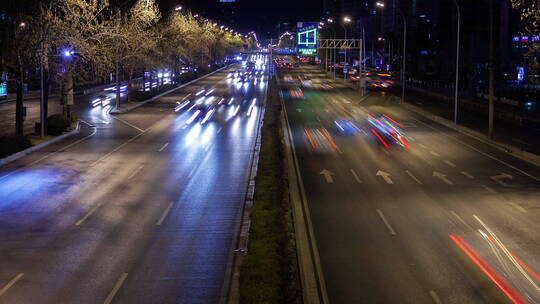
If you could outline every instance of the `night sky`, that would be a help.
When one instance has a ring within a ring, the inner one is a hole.
[[[274,0],[270,1],[260,0],[237,0],[236,4],[231,5],[237,8],[235,18],[238,24],[238,30],[245,32],[255,30],[261,37],[277,37],[277,24],[281,22],[316,21],[321,18],[323,10],[323,4],[322,0]],[[193,11],[193,13],[198,13],[207,17],[226,23],[225,16],[221,11],[223,7],[230,7],[230,3],[219,3],[219,0],[156,0],[160,6],[165,11],[177,5],[181,5]]]

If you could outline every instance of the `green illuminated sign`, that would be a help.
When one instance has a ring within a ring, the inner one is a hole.
[[[317,54],[317,49],[313,48],[300,48],[299,47],[298,52],[300,55],[309,56],[313,56]]]
[[[7,96],[7,83],[5,82],[0,82],[0,97],[3,97]]]

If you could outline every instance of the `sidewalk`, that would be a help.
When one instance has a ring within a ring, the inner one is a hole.
[[[23,101],[38,99],[40,98],[40,91],[30,91],[30,92],[23,94]],[[9,94],[8,94],[6,99],[0,99],[0,105],[5,103],[14,102],[16,101],[16,93],[11,93]]]
[[[540,155],[540,128],[532,122],[528,125],[524,119],[521,125],[510,123],[506,116],[515,114],[506,112],[504,107],[496,103],[495,108],[496,113],[494,121],[494,140],[507,145],[513,146],[521,150]],[[412,90],[406,90],[405,98],[406,102],[420,108],[424,111],[451,121],[453,121],[454,113],[454,107],[453,103],[448,103]],[[458,125],[465,127],[477,132],[484,134],[488,134],[488,116],[487,107],[482,105],[475,109],[469,107],[465,109],[464,102],[461,98],[458,102]],[[389,91],[400,99],[401,93],[401,89],[397,87]]]

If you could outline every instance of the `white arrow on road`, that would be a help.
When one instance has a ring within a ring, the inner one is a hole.
[[[446,183],[446,184],[453,185],[453,183],[447,178],[445,174],[435,171],[434,171],[432,176],[435,177],[439,178],[440,179]]]
[[[327,183],[334,183],[333,177],[334,173],[333,172],[326,169],[325,169],[320,172],[321,175],[324,175],[325,179]]]
[[[392,175],[388,173],[380,170],[376,173],[376,176],[380,176],[383,177],[384,180],[389,184],[394,184],[391,178],[389,177]]]
[[[501,180],[504,179],[512,179],[513,177],[514,176],[505,173],[501,173],[501,174],[495,176],[491,176],[490,178],[501,185],[506,187],[510,187],[510,185]]]

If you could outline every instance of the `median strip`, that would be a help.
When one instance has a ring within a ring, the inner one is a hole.
[[[280,122],[281,108],[275,80],[272,78],[268,92],[268,96],[262,132],[262,140],[257,175],[255,182],[255,195],[252,209],[248,251],[242,262],[240,270],[240,303],[299,303],[301,299],[301,292],[296,254],[296,248],[292,218],[291,207],[288,196],[287,175],[284,159],[284,149],[280,130]]]

